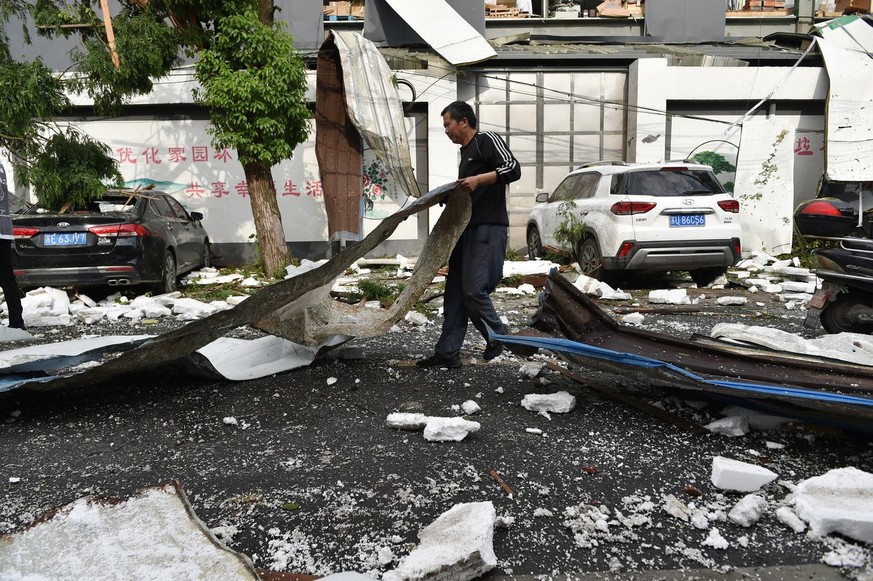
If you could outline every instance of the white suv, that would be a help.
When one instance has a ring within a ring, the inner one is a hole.
[[[722,187],[709,166],[684,162],[629,164],[622,162],[595,162],[581,167],[567,175],[552,194],[540,193],[529,215],[527,230],[528,253],[531,258],[542,255],[544,247],[570,244],[584,274],[599,278],[613,277],[623,271],[657,271],[680,270],[689,271],[697,285],[707,285],[740,259],[740,242],[739,203]]]

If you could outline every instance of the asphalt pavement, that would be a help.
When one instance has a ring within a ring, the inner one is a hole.
[[[470,330],[460,370],[416,369],[414,359],[431,354],[439,323],[421,327],[405,324],[379,338],[353,341],[335,355],[303,369],[248,382],[218,382],[190,376],[172,367],[72,393],[0,396],[0,535],[24,526],[43,512],[88,495],[126,497],[140,488],[176,479],[182,482],[197,515],[233,549],[249,555],[258,567],[318,575],[347,569],[376,575],[391,568],[416,545],[416,533],[456,503],[489,500],[508,524],[495,530],[494,548],[500,564],[486,577],[498,579],[821,579],[871,576],[871,547],[834,536],[819,540],[787,528],[773,516],[795,482],[844,466],[873,470],[873,443],[867,435],[796,423],[732,438],[709,433],[694,434],[641,410],[615,401],[547,368],[535,379],[518,373],[526,359],[508,355],[488,364],[480,360],[484,343]],[[645,327],[682,336],[707,330],[719,320],[776,326],[803,334],[801,314],[770,298],[755,296],[742,307],[715,307],[715,294],[740,294],[740,290],[691,292],[707,295],[705,314],[646,315]],[[720,519],[742,495],[715,490],[708,478],[715,455],[761,464],[781,475],[763,490],[770,508],[760,521],[748,528]],[[396,410],[439,416],[462,415],[456,407],[470,399],[479,403],[481,429],[460,442],[427,442],[420,433],[386,429],[385,417]],[[628,385],[622,377],[597,374],[598,380],[701,426],[721,417],[721,404],[687,399],[642,385]],[[720,550],[703,543],[709,533],[669,515],[660,508],[667,494],[705,510],[730,547]],[[519,406],[524,394],[564,391],[574,394],[578,406],[569,414],[538,415]],[[498,307],[518,329],[536,309],[537,295],[498,298]],[[822,565],[824,555],[854,549],[867,557],[861,569]],[[593,508],[608,516],[609,531],[593,531],[588,520]],[[94,326],[62,333],[117,333],[119,328]],[[495,470],[514,492],[511,497],[490,475]],[[529,361],[558,362],[551,354],[538,354]],[[690,483],[703,494],[692,498],[685,491]],[[618,524],[629,516],[637,525]]]

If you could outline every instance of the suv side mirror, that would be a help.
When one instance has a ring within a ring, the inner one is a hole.
[[[201,212],[193,211],[189,213],[190,216],[193,221],[202,221],[204,216]]]
[[[535,202],[540,203],[544,203],[548,201],[549,194],[546,192],[540,192],[536,194]]]

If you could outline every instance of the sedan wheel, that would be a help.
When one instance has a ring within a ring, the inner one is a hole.
[[[535,260],[544,255],[542,241],[538,230],[536,226],[532,226],[528,228],[527,237],[527,244],[528,256],[530,260]]]
[[[177,270],[175,257],[169,250],[165,254],[161,276],[161,281],[156,285],[155,290],[157,293],[162,294],[169,293],[175,291],[177,287]]]

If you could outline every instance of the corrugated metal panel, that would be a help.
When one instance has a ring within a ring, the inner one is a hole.
[[[362,149],[361,136],[349,117],[342,71],[342,62],[332,35],[322,45],[317,58],[316,103],[316,154],[321,173],[321,178],[328,221],[329,240],[359,240],[361,236],[362,161]]]

